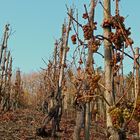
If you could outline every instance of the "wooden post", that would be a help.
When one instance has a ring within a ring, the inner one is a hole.
[[[58,92],[58,97],[62,96],[61,95],[62,82],[64,74],[64,70],[66,61],[66,48],[68,44],[68,40],[69,36],[70,28],[72,20],[71,17],[69,17],[68,27],[67,28],[65,37],[63,47],[63,51],[62,60],[60,72],[59,77],[58,89],[60,90],[57,90],[61,92]],[[72,14],[72,9],[70,9],[70,14],[69,12],[70,16]]]
[[[56,74],[56,70],[57,60],[57,46],[58,48],[57,39],[54,45],[54,55],[53,68],[53,81],[57,80],[55,78]]]
[[[8,78],[4,79],[7,81],[5,81],[6,89],[7,96],[7,100],[6,103],[7,101],[6,106],[6,110],[9,110],[10,108],[10,102],[11,88],[11,83],[12,69],[12,57],[10,57],[10,52],[9,51],[8,56],[7,60],[8,58],[6,68],[7,68],[6,71],[7,69],[6,73],[6,77]]]
[[[136,71],[135,80],[135,99],[137,99],[139,92],[139,68],[138,64],[135,64]],[[136,48],[135,53],[135,57],[138,62],[139,62],[139,48]]]
[[[4,51],[3,58],[1,62],[1,70],[2,68],[1,75],[1,85],[0,85],[3,90],[4,78],[5,70],[6,56],[7,51],[6,53],[7,49],[5,47]],[[2,89],[2,93],[3,91]]]
[[[89,103],[86,103],[85,108],[85,140],[89,140],[90,138],[90,128],[91,114],[91,104],[92,106],[91,102],[87,102]],[[93,64],[93,50],[92,52],[91,48],[88,49],[88,54],[86,67],[92,71],[92,72],[94,71]],[[95,0],[91,0],[90,7],[89,18],[89,22],[91,23],[89,23],[92,28],[92,25],[94,21],[94,15],[95,9],[94,11],[95,7]],[[92,37],[90,41],[93,40]]]
[[[110,64],[110,63],[112,59],[112,47],[111,43],[107,40],[104,40],[104,59],[105,69],[104,67],[105,71],[105,88],[110,90],[111,92],[112,90],[112,93],[111,93],[106,90],[105,93],[105,97],[109,104],[112,105],[113,105],[113,101],[115,101],[114,96],[113,98],[114,93],[113,93],[112,89],[113,85],[113,75],[112,68]],[[109,112],[109,107],[106,103],[106,122],[107,130],[110,134],[109,139],[112,140],[119,140],[119,136],[117,131],[113,128],[112,122]],[[104,0],[104,20],[109,20],[111,16],[111,0]],[[105,38],[109,38],[110,32],[111,32],[111,28],[109,25],[108,27],[104,27],[104,36]]]
[[[0,51],[0,63],[1,65],[3,55],[3,51],[6,47],[7,49],[7,43],[9,35],[8,33],[9,29],[9,24],[7,25],[5,25],[4,35],[1,48]]]
[[[105,63],[104,61],[105,65],[105,85],[106,89],[109,89],[111,90],[112,88],[112,69],[110,63],[112,59],[111,46],[110,42],[109,42],[106,40],[104,40],[104,52],[105,60],[104,58]],[[111,1],[109,0],[104,0],[104,19],[110,19],[111,9]],[[112,122],[110,116],[108,112],[109,106],[106,105],[106,117],[107,121],[106,119],[107,125],[106,123],[107,127],[108,127],[112,126]],[[111,31],[111,27],[105,27],[104,30],[104,37],[108,38]],[[105,93],[106,98],[109,103],[112,104],[112,95],[106,90]]]
[[[135,81],[135,99],[136,101],[139,95],[140,95],[139,92],[139,75],[140,77],[139,72],[139,67],[137,63],[135,65],[136,70]],[[139,48],[136,48],[135,53],[135,57],[138,62],[140,62],[139,59]],[[140,137],[140,123],[139,121],[138,126],[139,131],[138,132]]]
[[[6,100],[7,96],[6,98],[7,94],[5,90],[4,79],[5,75],[6,77],[5,73],[5,69],[6,57],[6,50],[8,49],[4,48],[4,53],[2,58],[3,58],[1,62],[1,70],[2,68],[1,75],[1,79],[0,77],[1,82],[0,85],[2,97],[2,102],[1,100],[2,106],[2,110],[5,111],[6,111]]]
[[[12,57],[10,57],[10,61],[8,69],[10,70],[6,73],[8,73],[8,77],[7,82],[9,86],[9,92],[11,88],[11,83],[12,71],[12,61],[13,63]]]
[[[6,86],[8,74],[8,69],[10,58],[10,50],[7,55],[7,56],[6,60],[7,58],[6,62],[5,71],[5,76],[4,83]]]
[[[4,79],[3,80],[4,76],[5,68],[6,56],[7,44],[9,36],[9,24],[7,25],[5,25],[4,33],[2,43],[0,50],[0,102],[1,100],[4,92],[3,89],[4,91],[3,87]]]
[[[85,112],[85,140],[89,140],[90,136],[90,118],[91,120],[90,111],[90,102],[88,102],[86,103]]]
[[[57,96],[56,97],[59,102],[60,106],[59,108],[58,115],[56,115],[60,118],[58,120],[61,120],[62,112],[62,99],[61,101],[62,97],[61,99],[62,89],[62,84],[64,77],[64,71],[66,63],[67,50],[66,49],[68,45],[68,41],[70,29],[71,24],[72,20],[69,16],[69,18],[68,25],[66,29],[66,32],[64,38],[63,51],[62,56],[62,60],[59,76],[58,87]],[[69,14],[72,15],[72,9],[70,9]],[[58,123],[58,127],[60,122],[60,121]]]
[[[15,110],[18,108],[19,108],[19,99],[21,91],[21,78],[20,71],[19,68],[16,72],[16,76],[14,88],[14,93],[13,93],[14,95],[13,99],[14,97],[13,102],[12,109]],[[9,76],[9,78],[10,78],[10,77]]]
[[[57,49],[58,45],[57,44],[57,40],[54,45],[54,53],[53,60],[54,58],[53,63],[53,71],[52,75],[53,73],[52,78],[54,84],[55,84],[57,79],[56,78],[56,74],[57,60]],[[54,97],[52,97],[50,101],[50,107],[53,107],[54,105]],[[54,96],[55,96],[55,95],[54,94]]]
[[[66,28],[65,21],[63,25],[62,24],[62,29],[61,42],[59,53],[59,65],[60,67],[62,63],[63,49],[64,39],[65,33],[64,35],[64,30],[66,30]]]

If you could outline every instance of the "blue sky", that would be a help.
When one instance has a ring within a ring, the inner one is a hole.
[[[67,16],[66,13],[67,11],[65,5],[66,4],[69,6],[73,4],[78,8],[81,15],[84,10],[83,4],[89,4],[89,0],[0,0],[0,37],[2,37],[3,28],[6,23],[10,23],[13,31],[16,32],[10,37],[9,44],[10,49],[14,58],[13,69],[20,68],[22,72],[28,73],[34,71],[40,70],[40,67],[46,67],[41,58],[48,59],[51,55],[53,48],[54,40],[59,38],[61,34],[61,26],[64,20]],[[139,9],[140,1],[138,0],[134,1],[130,0],[121,0],[120,7],[121,12],[125,17],[129,15],[126,20],[127,25],[132,26],[132,36],[135,42],[134,46],[139,46],[140,42],[140,21],[139,16],[140,10]],[[97,7],[95,20],[99,21],[100,26],[102,19],[102,8],[99,4]],[[102,34],[102,29],[98,31]],[[99,66],[101,63],[96,64]],[[114,4],[113,0],[112,0],[112,4]],[[127,63],[133,63],[131,61]],[[101,60],[103,64],[103,61]],[[97,58],[98,60],[98,55]]]

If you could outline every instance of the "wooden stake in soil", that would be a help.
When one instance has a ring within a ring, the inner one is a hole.
[[[90,138],[90,128],[91,114],[91,104],[92,106],[91,102],[87,102],[85,106],[85,140],[89,140]],[[88,52],[87,63],[86,65],[87,69],[88,69],[93,72],[94,72],[93,63],[94,59],[93,61],[93,52],[91,48],[88,48]],[[89,19],[89,23],[91,27],[92,27],[94,20],[95,6],[95,0],[91,0],[90,6]],[[94,39],[92,38],[89,40],[91,41]]]
[[[135,81],[135,100],[137,100],[138,96],[140,96],[139,90],[140,92],[139,85],[139,76],[140,78],[139,71],[139,67],[137,63],[135,65],[136,70]],[[138,63],[139,61],[139,48],[136,48],[135,53],[135,57]],[[139,132],[139,137],[140,135],[140,121],[138,124]]]
[[[104,58],[105,68],[105,85],[106,89],[111,89],[110,90],[112,91],[112,68],[110,64],[111,60],[112,60],[112,56],[111,43],[109,41],[105,40],[104,41],[104,52],[105,60]],[[104,0],[104,19],[110,19],[111,11],[111,1],[109,0]],[[106,106],[106,117],[107,121],[106,119],[107,125],[106,123],[107,127],[108,127],[112,126],[112,122],[110,116],[108,112],[109,108],[110,107]],[[104,30],[104,37],[108,38],[111,31],[111,27],[105,27]],[[106,98],[109,103],[112,104],[112,97],[111,93],[110,93],[106,90],[105,93]]]

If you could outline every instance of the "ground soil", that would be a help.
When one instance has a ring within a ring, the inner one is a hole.
[[[75,117],[66,115],[65,112],[62,118],[60,126],[61,130],[60,132],[57,132],[57,137],[53,138],[49,136],[47,137],[36,136],[36,129],[40,127],[42,123],[42,121],[45,116],[46,115],[41,112],[31,108],[29,109],[19,109],[15,111],[9,111],[5,113],[3,112],[1,112],[0,117],[0,140],[51,140],[55,139],[62,140],[72,140],[72,136],[75,124]],[[94,131],[92,125],[91,128],[91,140],[95,139],[98,140],[104,140],[105,136],[102,132],[99,132],[95,134],[92,133],[96,131]],[[46,132],[51,132],[51,124],[48,124]],[[84,139],[84,133],[82,130],[81,135],[81,139]]]

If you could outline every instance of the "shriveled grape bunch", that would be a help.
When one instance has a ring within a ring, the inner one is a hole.
[[[81,75],[77,76],[74,82],[75,82],[76,88],[77,90],[76,95],[77,97],[79,98],[77,99],[79,102],[83,102],[83,103],[91,101],[94,97],[95,93],[94,92],[95,90],[98,86],[98,81],[100,80],[101,76],[97,74],[97,75],[94,74],[88,70],[87,69],[85,73],[84,71]],[[78,69],[78,71],[82,71],[80,70]],[[79,96],[78,97],[77,95],[81,95]]]
[[[91,39],[93,34],[93,31],[90,25],[88,24],[87,24],[82,27],[84,35],[84,39],[87,40]]]
[[[92,50],[93,53],[97,52],[99,48],[100,44],[100,40],[96,39],[92,39],[94,40],[90,40],[88,43],[88,47],[91,51]]]
[[[131,34],[130,30],[131,28],[126,29],[124,22],[124,20],[125,18],[119,15],[114,15],[116,16],[113,16],[109,19],[105,19],[102,25],[103,28],[110,27],[113,29],[115,29],[115,32],[112,31],[109,36],[109,40],[113,43],[115,48],[118,49],[122,49],[122,48],[125,44],[125,47],[131,46],[133,44],[133,40],[129,37]]]
[[[84,19],[88,19],[89,18],[88,13],[83,13],[82,19],[83,18]]]
[[[94,91],[98,86],[98,82],[100,79],[101,78],[100,75],[88,75],[87,79],[89,87],[89,93],[92,94],[94,93]]]
[[[119,71],[119,67],[118,63],[121,62],[122,58],[123,60],[123,56],[118,52],[116,53],[114,53],[112,57],[112,59],[110,63],[111,67],[112,65],[113,71],[113,75],[116,76],[117,74],[118,69]]]
[[[72,35],[71,38],[72,43],[75,44],[76,44],[76,39],[77,41],[76,35]]]
[[[129,45],[130,46],[132,47],[133,41],[130,37],[131,34],[130,29],[132,28],[126,28],[124,23],[125,19],[124,17],[119,15],[119,14],[114,15],[116,16],[110,16],[112,17],[108,19],[104,19],[104,21],[102,25],[103,28],[108,28],[112,29],[108,37],[109,42],[112,44],[113,53],[114,53],[112,57],[112,61],[110,63],[111,67],[112,65],[113,75],[115,76],[117,75],[117,71],[120,69],[120,65],[117,63],[122,61],[120,60],[123,60],[123,53],[122,49],[125,45],[126,49]],[[117,52],[117,50],[122,51],[122,56],[121,54]]]
[[[84,39],[86,40],[90,40],[93,36],[93,30],[96,30],[98,28],[96,26],[97,22],[93,22],[91,26],[89,23],[88,23],[82,27],[84,35]]]

